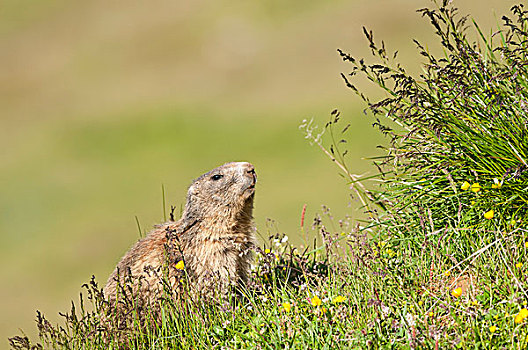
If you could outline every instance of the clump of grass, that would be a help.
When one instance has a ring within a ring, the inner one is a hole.
[[[383,42],[379,44],[375,42],[372,32],[365,30],[371,51],[377,62],[368,64],[340,50],[341,57],[352,65],[352,72],[342,75],[348,86],[366,101],[381,131],[390,137],[390,146],[385,157],[377,164],[381,167],[384,181],[383,199],[394,218],[398,216],[408,229],[431,224],[433,231],[445,228],[467,227],[472,229],[459,234],[471,236],[475,243],[471,248],[494,239],[493,232],[499,229],[508,231],[525,224],[528,202],[524,192],[528,185],[528,91],[527,87],[528,69],[526,60],[528,31],[528,20],[523,5],[512,6],[513,19],[503,16],[504,25],[498,31],[485,36],[477,24],[473,22],[474,31],[480,38],[480,42],[470,42],[467,37],[468,16],[458,16],[456,8],[449,6],[450,1],[443,1],[437,9],[422,9],[417,11],[431,21],[445,54],[437,58],[421,44],[415,41],[419,52],[425,59],[420,77],[411,76],[387,51]],[[351,79],[358,74],[363,75],[386,92],[386,97],[374,103],[354,85]],[[391,120],[396,127],[386,126],[385,119]]]
[[[406,323],[412,330],[407,342],[410,347],[427,344],[429,338],[433,338],[435,347],[442,343],[446,346],[475,343],[485,346],[526,346],[526,328],[522,317],[513,317],[524,310],[528,296],[524,288],[525,278],[522,261],[526,258],[528,163],[528,16],[522,4],[510,8],[514,19],[504,16],[502,26],[486,37],[476,22],[472,22],[473,33],[479,40],[475,42],[469,40],[468,16],[461,16],[449,1],[443,1],[434,9],[422,9],[417,11],[430,21],[438,37],[444,53],[438,58],[427,50],[427,46],[415,41],[419,52],[425,59],[422,73],[417,77],[410,74],[397,62],[396,54],[390,54],[383,43],[376,43],[372,32],[364,29],[375,63],[367,63],[339,50],[341,58],[352,65],[352,71],[342,75],[346,85],[364,100],[375,119],[375,124],[389,139],[386,155],[374,161],[379,170],[380,189],[375,193],[373,203],[381,204],[381,211],[372,217],[366,228],[373,231],[374,237],[396,254],[396,258],[382,265],[388,279],[380,284],[389,288],[392,303],[406,309],[413,320]],[[374,102],[354,84],[355,75],[362,75],[382,89],[386,97]],[[334,161],[344,162],[344,157],[331,151]],[[335,128],[338,118],[333,117],[326,128]],[[391,283],[402,289],[403,295],[389,287]]]

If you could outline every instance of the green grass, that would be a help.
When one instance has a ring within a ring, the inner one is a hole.
[[[526,248],[512,243],[523,239],[515,233],[507,239],[498,239],[494,247],[476,255],[470,264],[464,264],[452,270],[450,277],[442,273],[453,266],[443,261],[441,253],[430,254],[446,247],[401,248],[396,241],[374,239],[345,225],[342,230],[347,234],[325,234],[325,244],[318,249],[299,252],[283,241],[283,236],[271,237],[265,249],[258,249],[257,263],[246,299],[228,300],[217,299],[214,303],[193,302],[187,299],[181,303],[165,302],[160,322],[151,320],[150,328],[135,322],[124,331],[109,327],[100,318],[103,309],[97,286],[89,284],[83,293],[85,304],[79,303],[67,315],[67,325],[55,326],[40,317],[41,343],[49,348],[115,348],[119,347],[143,349],[204,349],[213,347],[274,349],[279,348],[303,349],[366,348],[446,348],[475,346],[486,348],[525,346],[527,333],[523,324],[515,324],[514,317],[523,306],[524,295],[516,280],[523,277],[524,268],[515,268],[508,262],[515,250],[515,261],[526,259]],[[457,279],[469,281],[460,298],[452,296],[451,292],[457,284]],[[326,231],[325,225],[318,225],[318,232]],[[498,328],[492,334],[489,329],[492,325]]]

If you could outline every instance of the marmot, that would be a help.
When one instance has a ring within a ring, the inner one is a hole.
[[[159,225],[144,238],[138,241],[123,257],[110,277],[104,289],[105,299],[115,303],[118,294],[125,290],[117,286],[122,286],[124,281],[134,281],[133,291],[138,292],[139,302],[153,302],[160,296],[162,289],[167,287],[167,282],[162,285],[160,275],[168,276],[169,288],[176,292],[184,276],[193,290],[202,291],[217,288],[225,290],[227,286],[245,282],[249,277],[255,238],[252,215],[256,178],[254,166],[246,162],[231,162],[214,169],[194,180],[188,190],[186,204],[181,219]]]

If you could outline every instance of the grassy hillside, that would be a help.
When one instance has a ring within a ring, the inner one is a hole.
[[[266,218],[275,219],[279,232],[287,232],[293,242],[299,244],[299,223],[302,206],[307,203],[310,221],[323,203],[329,206],[337,217],[362,215],[356,202],[350,203],[348,188],[323,155],[306,141],[297,127],[304,118],[314,117],[322,125],[333,108],[340,108],[353,124],[348,134],[350,167],[354,173],[373,172],[372,167],[360,158],[376,154],[375,146],[384,141],[362,115],[362,105],[344,87],[338,73],[349,68],[341,63],[335,50],[339,47],[360,55],[368,53],[360,28],[365,24],[401,51],[400,55],[413,72],[419,70],[410,38],[427,39],[427,22],[413,11],[428,2],[359,1],[351,2],[336,1],[310,5],[298,2],[288,6],[274,0],[252,4],[236,1],[186,3],[167,1],[156,4],[132,3],[41,1],[37,7],[9,0],[2,3],[3,19],[0,24],[0,48],[2,52],[0,76],[0,215],[0,267],[1,288],[0,337],[4,339],[20,327],[34,336],[34,310],[40,308],[53,318],[78,294],[79,286],[95,273],[103,281],[119,258],[138,236],[135,215],[145,230],[162,219],[161,185],[166,187],[168,204],[181,205],[186,187],[194,177],[228,160],[248,160],[255,164],[260,178],[255,211],[259,231],[266,235]],[[472,13],[485,26],[496,21],[488,9],[478,5]],[[502,14],[508,5],[496,0],[488,5]],[[462,9],[475,8],[475,0],[459,4]]]

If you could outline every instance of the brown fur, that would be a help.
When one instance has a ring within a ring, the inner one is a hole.
[[[169,289],[177,293],[185,274],[193,290],[200,292],[216,289],[226,291],[228,286],[245,282],[249,276],[255,239],[252,218],[254,191],[256,177],[253,166],[249,163],[226,163],[194,180],[188,191],[186,206],[181,218],[175,222],[169,222],[159,225],[144,238],[137,242],[123,257],[110,277],[104,289],[105,298],[114,303],[123,289],[124,281],[132,281],[133,292],[138,292],[140,302],[152,302],[160,295],[162,291],[161,276],[165,276]],[[180,260],[184,260],[184,271],[176,269],[175,266]]]

